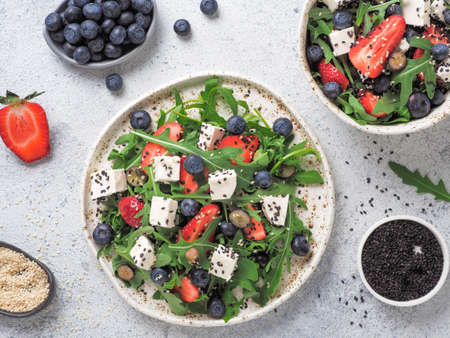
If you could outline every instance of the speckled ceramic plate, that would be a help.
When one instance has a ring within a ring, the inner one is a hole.
[[[292,262],[291,273],[285,271],[278,292],[264,308],[250,301],[247,308],[227,323],[222,320],[215,320],[203,315],[195,315],[177,316],[172,313],[165,301],[153,300],[151,296],[155,290],[151,282],[145,283],[139,292],[127,287],[113,275],[111,264],[107,258],[100,258],[101,265],[120,295],[135,309],[152,317],[174,324],[203,327],[237,324],[259,317],[273,309],[291,297],[306,281],[317,266],[326,248],[333,225],[335,210],[334,186],[328,162],[319,142],[305,122],[286,105],[281,98],[266,87],[249,80],[235,76],[213,73],[221,78],[223,85],[233,89],[237,98],[246,100],[250,107],[258,108],[270,124],[278,117],[287,116],[294,122],[296,140],[305,140],[319,151],[322,157],[321,164],[313,157],[304,158],[305,167],[318,169],[324,177],[324,184],[298,188],[298,196],[307,201],[308,211],[299,211],[299,216],[312,231],[313,239],[311,254],[305,258],[295,257]],[[88,158],[82,184],[82,200],[83,232],[92,250],[92,254],[96,255],[98,248],[92,238],[92,231],[99,221],[97,214],[98,204],[89,198],[89,176],[93,170],[111,165],[107,160],[108,155],[115,146],[114,142],[121,135],[130,131],[129,114],[138,109],[144,109],[151,112],[153,121],[157,120],[161,108],[166,110],[174,105],[172,90],[177,87],[184,99],[197,98],[207,78],[214,74],[204,74],[186,78],[145,95],[120,112],[106,126]]]

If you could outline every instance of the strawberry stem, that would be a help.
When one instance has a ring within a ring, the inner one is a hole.
[[[6,92],[6,96],[0,96],[0,104],[7,105],[17,105],[22,104],[45,93],[46,92],[36,92],[36,91],[22,99],[16,94],[8,90]]]

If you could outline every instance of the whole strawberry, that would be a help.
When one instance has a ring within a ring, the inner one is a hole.
[[[31,162],[36,161],[48,155],[50,151],[49,130],[46,114],[44,110],[39,104],[28,101],[44,93],[35,92],[22,99],[17,95],[7,90],[5,97],[0,96],[0,103],[6,105],[0,112],[0,135],[5,145],[21,159],[25,162]]]

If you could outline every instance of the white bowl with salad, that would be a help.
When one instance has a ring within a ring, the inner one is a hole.
[[[316,268],[329,240],[335,213],[334,187],[330,168],[319,142],[304,122],[276,95],[266,87],[249,80],[224,74],[204,74],[186,78],[147,94],[119,113],[104,129],[88,160],[82,187],[82,211],[85,236],[104,270],[122,297],[138,311],[167,322],[187,326],[217,326],[241,323],[263,315],[291,297],[305,282]]]
[[[394,0],[387,1],[378,0],[307,0],[303,9],[299,31],[299,43],[300,63],[315,93],[326,106],[341,119],[352,126],[369,133],[390,135],[409,133],[429,128],[450,115],[450,101],[449,90],[450,82],[449,31],[450,9],[444,0]]]

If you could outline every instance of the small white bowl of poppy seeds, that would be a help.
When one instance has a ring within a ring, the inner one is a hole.
[[[449,255],[448,248],[442,236],[432,225],[417,217],[403,215],[385,218],[371,226],[361,240],[358,256],[358,267],[361,278],[366,287],[375,298],[389,305],[401,307],[407,307],[421,304],[432,298],[442,287],[446,281],[449,269]]]

